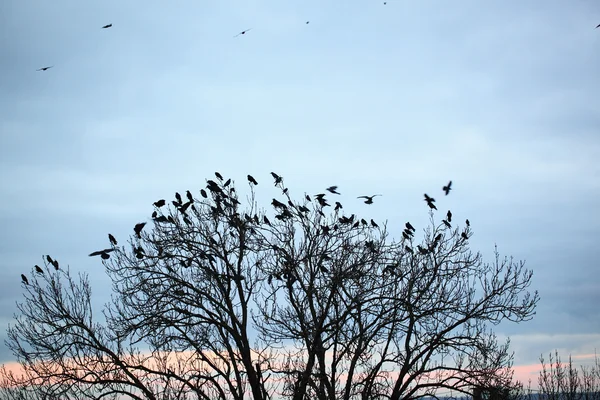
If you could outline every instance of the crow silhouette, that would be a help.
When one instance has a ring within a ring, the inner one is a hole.
[[[29,283],[27,277],[23,274],[21,274],[21,276],[22,282],[26,284],[27,286]]]
[[[263,219],[264,223],[270,226],[271,224],[268,218],[266,217],[268,216],[263,216]]]
[[[451,222],[452,218],[452,214],[450,210],[448,210],[447,215],[447,221],[450,222]]]
[[[336,205],[334,209],[336,211],[343,208],[341,203],[336,201],[335,203]]]
[[[106,29],[112,27],[112,23],[105,25],[101,28],[103,29]]]
[[[230,185],[231,181],[231,179],[228,179],[224,184],[224,185],[222,186],[227,187]]]
[[[430,201],[431,203],[435,202],[435,199],[431,197],[426,194],[424,194],[424,201],[429,203]]]
[[[53,67],[54,66],[46,66],[48,67],[43,67],[35,71],[45,71]]]
[[[154,206],[158,208],[163,207],[166,203],[167,202],[163,199],[161,199],[153,203]]]
[[[183,203],[181,195],[177,192],[175,194],[176,199],[178,203]]]
[[[383,196],[380,194],[375,194],[377,195],[367,196],[360,196],[356,198],[362,198],[367,199],[363,202],[366,204],[373,204],[373,198],[377,196]]]
[[[275,207],[278,208],[286,209],[287,208],[285,204],[282,203],[275,199],[273,199],[271,204]]]
[[[37,265],[34,266],[34,267],[37,273],[42,274],[45,272]]]
[[[311,202],[311,199],[309,195],[307,194],[306,193],[305,198],[306,200],[310,202]]]
[[[223,180],[223,176],[218,172],[215,172],[215,176],[220,180],[222,181]]]
[[[595,27],[597,28],[595,29],[600,28],[600,24]]]
[[[465,220],[467,226],[470,227],[470,222],[467,218],[466,221]]]
[[[326,190],[333,194],[337,194],[340,195],[339,191],[338,193],[337,190],[338,186],[331,186],[326,189]]]
[[[405,227],[409,230],[410,230],[414,232],[416,231],[415,229],[410,222],[407,222],[405,225]]]
[[[95,251],[89,254],[90,257],[96,256],[100,255],[101,256],[105,254],[108,255],[108,253],[112,252],[116,249],[112,248],[110,249],[105,249],[97,251]]]
[[[372,227],[377,228],[379,228],[379,226],[372,218],[370,221]]]
[[[271,174],[273,177],[275,181],[275,185],[276,185],[282,182],[283,178],[277,174],[273,172],[271,172]]]
[[[468,239],[468,234],[467,236],[466,232],[462,232],[461,235],[462,238],[466,240]]]
[[[109,232],[108,236],[110,243],[115,246],[117,245],[117,241],[115,237],[111,234]]]
[[[245,35],[248,31],[252,30],[254,28],[249,28],[247,29],[243,31],[242,31],[236,35],[235,34],[234,38],[241,35]]]
[[[186,196],[189,201],[189,202],[193,202],[194,200],[192,195],[190,191],[188,189],[186,192]]]
[[[47,259],[48,263],[53,264],[54,261],[53,260],[51,257],[52,256],[47,255],[46,257],[46,261]]]
[[[406,245],[405,248],[406,251],[412,254],[414,254],[414,252],[413,250],[410,246]]]
[[[448,221],[444,220],[442,221],[446,227],[450,229],[451,227],[451,225]]]
[[[201,196],[204,198],[207,198],[208,197],[206,191],[204,189],[200,189]]]
[[[247,178],[249,182],[255,185],[257,185],[258,184],[254,177],[250,175],[247,175]]]
[[[141,222],[143,223],[139,223],[134,226],[134,231],[137,237],[141,239],[141,232],[146,224],[146,222]]]
[[[453,181],[449,181],[447,185],[442,188],[445,193],[445,195],[448,195],[451,190],[452,182]]]

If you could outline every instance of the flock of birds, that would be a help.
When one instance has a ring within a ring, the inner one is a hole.
[[[214,172],[220,184],[212,180],[207,180],[206,190],[212,193],[216,206],[211,206],[213,213],[218,213],[223,211],[221,202],[226,206],[230,206],[234,203],[239,204],[238,200],[228,195],[223,191],[231,184],[231,179],[225,180],[219,172]],[[272,205],[279,213],[274,218],[282,220],[293,216],[289,207],[293,208],[303,215],[311,211],[304,205],[296,205],[289,200],[287,205],[273,197]],[[196,200],[188,189],[186,193],[186,202],[177,191],[172,203],[183,216],[184,220],[188,225],[192,223],[186,215],[188,208],[195,209],[194,204]],[[155,209],[151,217],[155,223],[176,223],[172,216],[159,215],[157,211],[168,203],[164,198],[153,202]],[[90,257],[99,256],[104,260],[110,259],[110,252],[115,251],[118,243],[115,237],[109,233],[108,237],[111,247],[89,253]],[[350,224],[355,228],[369,225],[365,219],[358,219],[353,213],[350,217],[344,216],[339,217],[339,224]],[[326,193],[320,193],[313,196],[320,207],[319,213],[324,216],[322,209],[331,205],[327,202]],[[402,237],[409,242],[414,236],[416,230],[410,222],[406,222]],[[416,246],[419,253],[425,255],[432,251],[442,238],[441,233],[436,236],[429,249],[420,246]],[[283,194],[287,194],[288,189],[283,186],[283,177],[271,171],[275,186],[282,188]],[[136,238],[141,239],[142,232],[147,222],[136,223],[133,229]],[[431,210],[437,210],[434,198],[425,193],[424,200]],[[368,205],[373,204],[375,196],[383,196],[380,194],[358,196],[357,199],[364,199],[364,203]],[[260,224],[261,222],[258,215],[250,216],[245,213],[244,218],[246,222]],[[442,223],[449,229],[451,228],[452,214],[449,209]],[[326,192],[335,195],[341,195],[336,185],[325,188]],[[59,271],[59,262],[46,255],[47,264],[53,265],[55,269]],[[441,188],[447,197],[452,189],[452,180]],[[139,246],[134,251],[138,259],[144,258],[143,247]],[[246,175],[250,185],[258,185],[257,180],[251,175]],[[332,228],[326,225],[321,225],[322,233],[328,234]],[[335,201],[334,209],[336,212],[344,207],[339,201]],[[45,271],[38,265],[34,265],[35,272],[42,275]],[[205,189],[200,189],[200,194],[205,200],[209,197]],[[271,221],[263,214],[262,223],[271,226]],[[22,282],[28,286],[29,282],[25,275],[21,274]],[[373,228],[380,228],[372,218],[369,223]],[[415,250],[406,244],[405,250],[412,254]],[[467,240],[468,236],[465,230],[461,234],[462,239]],[[305,199],[308,203],[314,200],[306,193]],[[467,219],[466,224],[468,228],[471,222]],[[338,229],[337,223],[332,229]]]

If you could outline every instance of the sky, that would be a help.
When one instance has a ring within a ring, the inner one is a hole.
[[[501,254],[523,260],[534,271],[533,288],[542,296],[534,320],[516,325],[502,324],[495,329],[499,337],[510,336],[519,373],[536,381],[539,357],[557,349],[565,358],[571,354],[584,364],[600,347],[600,246],[596,245],[600,236],[600,107],[596,97],[600,87],[600,4],[595,0],[567,0],[482,2],[477,0],[386,1],[344,0],[263,1],[259,0],[85,2],[4,0],[0,2],[0,328],[0,364],[14,359],[3,342],[21,296],[20,273],[28,274],[46,253],[75,270],[89,273],[98,305],[109,300],[110,286],[99,259],[86,256],[92,251],[108,246],[108,231],[125,242],[135,223],[149,219],[153,201],[190,189],[195,193],[218,171],[245,187],[248,172],[258,180],[264,207],[275,193],[269,172],[277,171],[297,198],[338,184],[344,208],[387,223],[392,234],[399,238],[405,220],[423,228],[429,218],[422,194],[431,194],[458,219],[470,218],[474,234],[470,245],[491,262],[496,243]],[[369,207],[355,196],[381,193]],[[445,198],[440,188],[452,179],[453,191]]]

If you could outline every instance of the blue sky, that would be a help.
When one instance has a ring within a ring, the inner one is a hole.
[[[172,197],[175,191],[198,190],[217,170],[244,185],[249,172],[261,183],[271,182],[269,171],[280,173],[297,197],[339,184],[345,209],[388,222],[397,238],[406,220],[424,226],[428,218],[423,192],[440,197],[442,185],[452,178],[455,191],[437,202],[452,210],[456,219],[470,218],[475,232],[471,244],[491,262],[496,242],[501,254],[527,260],[542,298],[534,321],[516,326],[501,325],[496,332],[512,336],[518,364],[529,364],[556,348],[566,353],[589,354],[600,348],[599,273],[600,201],[600,108],[598,104],[600,57],[600,4],[596,0],[483,2],[477,1],[370,1],[348,0],[175,2],[153,1],[55,2],[3,0],[0,9],[0,340],[21,296],[20,275],[40,263],[42,254],[49,254],[76,271],[87,271],[92,277],[98,304],[108,301],[109,283],[98,260],[86,255],[106,245],[108,231],[124,242],[134,224],[148,218],[155,199]],[[375,193],[383,193],[369,209],[355,196]],[[270,185],[260,185],[264,201],[276,193]],[[12,360],[3,342],[0,346],[0,362]],[[42,73],[35,70],[51,64],[55,67]],[[250,27],[248,34],[232,37]]]

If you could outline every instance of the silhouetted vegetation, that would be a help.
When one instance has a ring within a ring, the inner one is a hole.
[[[532,318],[539,297],[529,292],[532,274],[522,263],[498,256],[489,264],[469,249],[470,227],[450,227],[451,212],[443,222],[436,222],[432,198],[425,195],[431,217],[421,240],[416,237],[417,228],[407,221],[401,240],[391,238],[386,224],[344,213],[342,205],[330,209],[325,193],[294,200],[280,175],[272,173],[275,185],[282,193],[269,210],[260,209],[254,197],[258,182],[248,174],[249,202],[244,210],[233,182],[217,173],[196,199],[190,191],[167,204],[163,199],[154,202],[153,226],[137,223],[127,245],[119,247],[111,234],[110,247],[90,254],[99,255],[113,283],[113,300],[104,307],[105,323],[92,319],[91,286],[87,274],[73,276],[68,268],[49,270],[50,256],[42,274],[22,275],[25,301],[18,304],[20,314],[9,328],[7,344],[24,369],[23,376],[2,372],[4,391],[14,397],[32,390],[36,396],[66,399],[126,397],[140,399],[268,399],[277,397],[295,399],[417,399],[443,388],[469,394],[472,386],[509,386],[512,376],[509,342],[499,343],[489,326],[504,321],[521,322]],[[338,196],[336,185],[326,190]],[[364,196],[370,205],[374,196]]]

